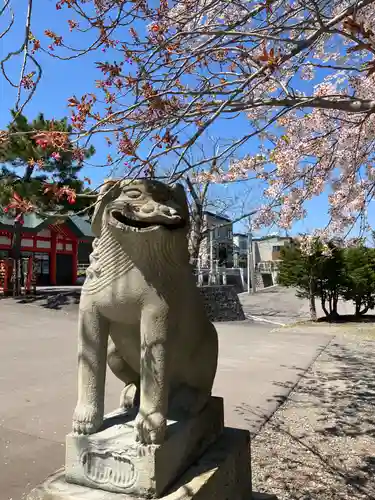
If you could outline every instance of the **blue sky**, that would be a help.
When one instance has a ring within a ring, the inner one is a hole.
[[[95,66],[95,62],[99,59],[105,60],[106,54],[96,53],[70,61],[59,61],[42,54],[37,55],[44,74],[32,100],[24,111],[30,120],[39,112],[43,112],[47,118],[68,116],[67,99],[74,94],[78,96],[95,90],[94,82],[102,76]],[[218,185],[212,188],[211,195],[213,200],[221,198],[229,208],[228,213],[233,216],[240,208],[248,211],[258,206],[261,202],[261,184],[250,182],[224,186]],[[65,10],[56,13],[54,0],[35,3],[32,26],[36,37],[44,39],[43,32],[47,28],[60,34],[68,34],[66,21],[71,13]],[[309,232],[316,228],[322,227],[328,222],[327,209],[327,193],[312,200],[306,205],[307,215],[306,220],[295,223],[290,234]],[[108,175],[109,169],[105,166],[108,150],[103,137],[95,137],[96,155],[89,161],[98,166],[86,167],[81,174],[92,179],[93,184],[99,184]],[[16,23],[11,32],[0,44],[0,57],[2,58],[21,44],[24,28],[25,6],[17,6]],[[0,129],[4,129],[9,121],[9,110],[14,104],[16,94],[1,74],[0,79]],[[232,121],[220,120],[211,131],[211,135],[218,138],[236,137],[236,128],[242,135],[249,126],[245,117]],[[21,59],[18,58],[7,64],[10,75],[16,78],[19,73]],[[256,140],[242,149],[243,153],[255,151],[257,144]],[[266,228],[256,234],[265,234],[276,231],[278,228]],[[371,206],[369,212],[370,221],[375,222],[375,213]],[[244,230],[245,224],[238,224],[234,230]],[[212,147],[208,141],[206,146],[212,151]],[[0,32],[4,27],[0,22]],[[68,41],[72,40],[71,34]],[[80,40],[76,38],[78,45]]]

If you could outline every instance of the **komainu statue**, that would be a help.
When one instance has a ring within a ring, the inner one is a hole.
[[[73,432],[87,434],[95,433],[103,423],[106,361],[113,372],[124,384],[121,396],[121,406],[125,408],[135,407],[139,410],[135,422],[135,439],[142,444],[161,444],[164,439],[167,415],[171,412],[183,415],[195,415],[205,406],[210,396],[217,367],[218,345],[217,333],[214,326],[207,318],[189,261],[187,236],[189,215],[185,191],[181,185],[169,186],[154,180],[143,179],[135,181],[106,182],[100,191],[92,222],[92,228],[96,237],[85,282],[82,289],[79,311],[79,345],[78,400],[73,419]]]

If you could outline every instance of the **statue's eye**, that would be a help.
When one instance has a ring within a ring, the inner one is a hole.
[[[136,199],[140,197],[142,195],[141,191],[134,189],[127,191],[126,194],[127,197],[132,199]]]

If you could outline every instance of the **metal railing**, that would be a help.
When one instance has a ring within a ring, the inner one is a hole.
[[[280,261],[279,260],[277,261],[272,261],[260,262],[256,264],[256,270],[259,272],[266,272],[270,273],[273,272],[278,271]]]

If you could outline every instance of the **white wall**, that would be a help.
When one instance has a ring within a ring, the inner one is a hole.
[[[289,240],[280,238],[276,236],[274,237],[261,240],[253,240],[254,261],[256,265],[258,262],[267,261],[272,261],[273,246],[274,247],[276,246],[281,247],[290,241]]]

